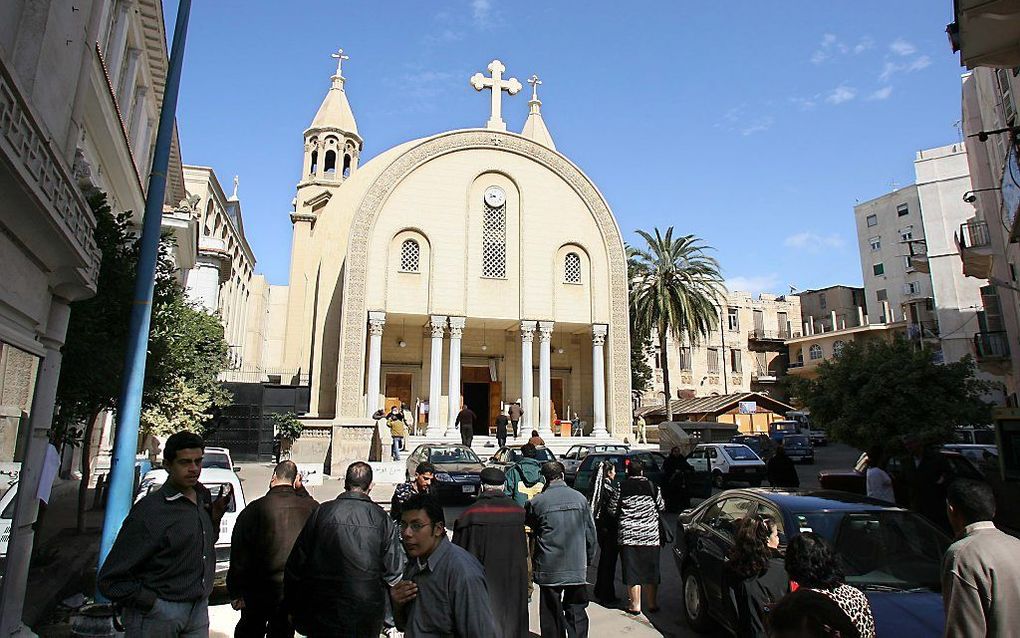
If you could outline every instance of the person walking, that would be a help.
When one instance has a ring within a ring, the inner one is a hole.
[[[635,418],[635,443],[639,442],[643,444],[647,444],[646,427],[646,422],[643,416],[637,415]]]
[[[736,619],[736,635],[749,638],[764,638],[768,636],[766,618],[769,607],[788,593],[790,589],[784,563],[778,552],[779,542],[778,526],[774,520],[755,515],[737,520],[734,536],[735,543],[724,566],[723,581],[723,595],[731,616]]]
[[[104,596],[123,607],[122,618],[127,638],[162,638],[179,637],[196,638],[209,635],[208,598],[213,588],[216,561],[215,546],[221,518],[233,496],[228,491],[213,500],[209,491],[199,482],[205,445],[201,437],[194,433],[181,431],[171,435],[164,446],[162,464],[167,473],[167,482],[134,505],[125,519],[110,551],[97,576],[98,591]]]
[[[775,487],[790,488],[798,488],[800,484],[800,480],[793,460],[786,454],[784,446],[780,443],[771,459],[767,462],[766,471],[767,477],[771,486]]]
[[[909,454],[903,465],[903,477],[909,490],[909,508],[921,514],[946,532],[951,531],[947,517],[946,500],[948,485],[951,479],[951,470],[945,458],[936,450],[928,449],[920,438],[910,437],[904,442]]]
[[[866,488],[867,496],[893,504],[896,502],[892,480],[889,474],[884,469],[886,459],[883,448],[878,445],[868,451],[866,462]]]
[[[610,507],[616,514],[618,521],[618,537],[624,582],[628,587],[629,599],[626,611],[634,616],[641,613],[643,590],[649,603],[648,611],[655,614],[659,609],[657,602],[657,589],[661,579],[659,565],[659,551],[662,541],[660,534],[660,515],[666,508],[660,492],[643,474],[644,468],[640,461],[632,460],[627,467],[627,477],[611,495]]]
[[[422,462],[417,465],[414,477],[396,487],[391,500],[390,516],[395,521],[399,521],[403,503],[418,494],[430,493],[435,473],[435,468],[431,463]]]
[[[395,404],[386,416],[386,421],[392,437],[391,456],[392,460],[396,461],[400,461],[400,452],[403,447],[403,442],[407,429],[407,422],[403,411]]]
[[[693,474],[694,470],[687,460],[680,447],[674,446],[663,463],[662,472],[663,497],[666,504],[667,511],[681,511],[690,507],[690,501],[688,481],[690,474]]]
[[[405,502],[399,525],[401,541],[409,559],[403,578],[392,587],[391,596],[397,628],[404,632],[405,638],[443,637],[448,636],[467,638],[495,636],[496,632],[483,566],[467,551],[447,539],[444,511],[441,505],[429,495],[419,494]]]
[[[545,484],[545,479],[541,473],[542,464],[536,459],[537,451],[534,445],[527,443],[520,448],[521,457],[506,473],[505,493],[521,506],[541,492]]]
[[[529,635],[528,622],[527,579],[528,575],[527,562],[528,546],[525,534],[525,509],[504,494],[505,473],[497,468],[484,468],[481,473],[482,491],[475,504],[468,507],[454,523],[453,542],[477,558],[483,565],[496,632],[494,636],[498,638],[525,638]]]
[[[539,434],[537,430],[532,430],[528,443],[536,447],[544,447],[546,444]]]
[[[313,512],[298,536],[286,565],[284,575],[284,599],[297,631],[311,638],[342,636],[354,638],[377,638],[383,629],[387,587],[399,583],[405,564],[405,556],[400,546],[397,527],[381,507],[373,502],[369,494],[373,484],[372,466],[360,461],[351,464],[346,471],[345,490],[334,500],[323,504]]]
[[[947,489],[947,516],[957,539],[947,550],[942,567],[942,591],[946,616],[945,637],[972,636],[1004,637],[1015,635],[1020,624],[1020,561],[1020,540],[997,529],[992,521],[996,510],[996,500],[991,487],[982,481],[961,478],[953,481]]]
[[[565,467],[557,461],[548,461],[542,465],[541,471],[546,480],[546,489],[526,504],[527,519],[535,534],[534,581],[540,588],[540,625],[542,638],[584,638],[588,636],[589,621],[586,610],[588,603],[586,584],[588,567],[595,557],[596,534],[591,510],[585,497],[565,484]]]
[[[456,417],[455,424],[459,426],[462,440],[462,444],[470,448],[471,447],[474,433],[474,423],[478,416],[465,404]]]
[[[787,546],[785,558],[785,567],[790,580],[797,584],[798,591],[805,589],[814,590],[825,595],[835,602],[855,626],[861,638],[875,638],[875,623],[870,604],[866,596],[858,589],[845,583],[844,577],[833,551],[823,537],[813,532],[802,532],[790,540]]]
[[[524,412],[521,406],[521,402],[517,401],[508,408],[508,414],[513,433],[514,440],[516,440],[519,434],[519,424]]]
[[[615,575],[619,552],[618,535],[618,525],[615,514],[610,504],[615,490],[616,467],[612,461],[601,461],[596,470],[590,504],[595,521],[596,535],[599,551],[596,582],[594,588],[594,596],[604,606],[612,606],[618,602],[615,587]]]
[[[283,576],[286,563],[297,537],[307,520],[318,504],[313,498],[300,496],[294,489],[300,478],[296,464],[288,460],[276,465],[267,494],[249,503],[239,514],[232,531],[230,564],[226,579],[226,584],[232,608],[242,613],[235,629],[235,638],[293,638],[294,630],[283,604]]]
[[[499,414],[495,420],[497,445],[501,448],[506,445],[508,431],[508,427],[510,420],[508,416],[504,414]]]

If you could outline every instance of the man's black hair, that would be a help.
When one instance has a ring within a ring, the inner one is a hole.
[[[982,521],[990,521],[994,518],[996,511],[996,503],[994,494],[989,484],[975,479],[959,478],[951,482],[947,491],[947,501],[963,518],[967,525]]]
[[[830,590],[844,583],[844,577],[832,549],[824,538],[813,532],[802,532],[789,541],[785,558],[786,570],[791,580],[796,581],[801,587]]]
[[[537,447],[530,443],[525,443],[520,450],[522,456],[533,459],[537,457]]]
[[[628,465],[627,463],[626,472],[628,477],[634,477],[641,476],[644,470],[644,465],[641,461],[636,459],[632,459]]]
[[[373,479],[373,472],[371,466],[366,462],[358,461],[351,464],[347,469],[345,479],[345,490],[349,491],[355,489],[366,491],[371,486]]]
[[[298,474],[298,469],[295,463],[289,460],[284,460],[277,465],[274,471],[275,478],[293,483],[296,479]]]
[[[167,440],[163,450],[164,463],[172,463],[180,450],[198,448],[204,451],[205,444],[201,436],[192,432],[185,431],[181,431],[171,435]]]
[[[420,494],[416,494],[403,503],[401,507],[401,516],[415,510],[423,510],[426,514],[432,524],[445,524],[445,516],[443,508],[436,498],[425,492]]]
[[[565,472],[565,468],[563,464],[558,461],[547,461],[542,464],[540,472],[545,479],[547,483],[562,477]]]
[[[435,474],[436,471],[434,465],[429,462],[422,462],[417,465],[415,472],[416,475],[421,475],[426,473],[430,473]]]

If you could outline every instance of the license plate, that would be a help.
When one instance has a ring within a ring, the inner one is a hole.
[[[475,490],[474,486],[470,485],[463,485],[462,488],[463,493],[472,494],[473,494]]]

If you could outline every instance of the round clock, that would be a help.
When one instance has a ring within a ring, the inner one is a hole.
[[[489,186],[484,192],[483,198],[485,203],[492,208],[498,208],[505,204],[506,199],[505,192],[498,186]]]

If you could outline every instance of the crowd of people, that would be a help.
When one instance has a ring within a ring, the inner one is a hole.
[[[395,489],[389,513],[372,499],[373,473],[368,462],[352,462],[345,474],[343,494],[319,505],[303,487],[296,464],[285,460],[276,466],[267,494],[251,502],[239,515],[233,529],[231,561],[226,583],[233,608],[241,612],[234,636],[344,636],[376,638],[382,633],[402,632],[409,638],[439,636],[516,638],[528,635],[528,604],[538,587],[541,634],[544,638],[585,637],[589,634],[588,570],[599,561],[593,595],[603,604],[616,605],[615,572],[619,561],[626,593],[623,609],[632,615],[657,612],[661,547],[673,541],[673,531],[664,516],[668,506],[686,505],[685,483],[688,464],[676,449],[661,488],[646,477],[641,461],[630,459],[619,478],[614,463],[601,463],[588,497],[566,485],[564,466],[557,461],[538,462],[533,444],[523,445],[523,458],[507,472],[492,467],[481,471],[482,494],[449,528],[442,505],[430,494],[436,468],[423,462],[413,478]],[[205,444],[196,434],[181,432],[170,436],[164,447],[165,484],[140,500],[131,511],[98,575],[99,592],[121,607],[126,637],[208,636],[208,600],[213,588],[219,525],[231,495],[213,495],[199,481]],[[846,582],[834,552],[822,535],[802,530],[781,549],[778,522],[752,514],[735,522],[733,548],[723,564],[723,597],[740,636],[873,638],[876,625],[866,594]],[[946,613],[946,636],[1006,636],[1020,625],[1020,541],[994,528],[995,499],[987,483],[959,478],[945,486],[944,516],[958,539],[944,556],[942,591]]]

